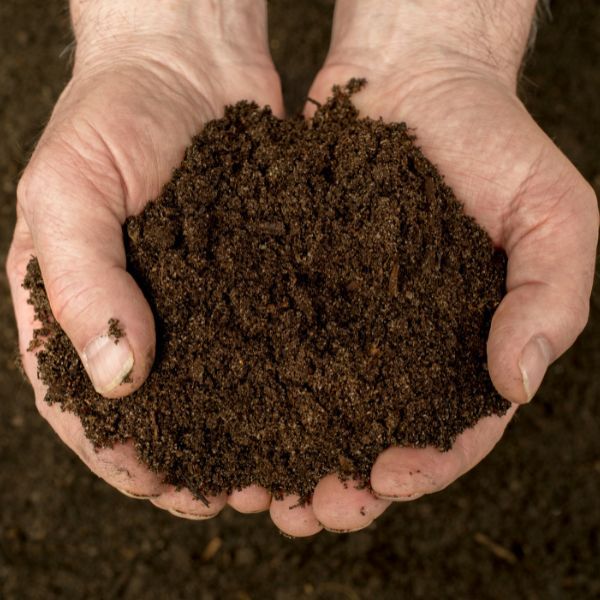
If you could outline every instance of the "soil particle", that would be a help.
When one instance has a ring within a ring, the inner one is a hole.
[[[492,315],[504,293],[506,259],[470,217],[417,146],[406,125],[359,118],[350,96],[364,84],[355,79],[345,88],[335,88],[332,98],[318,109],[312,121],[277,119],[269,110],[244,101],[226,109],[224,118],[207,123],[186,152],[184,160],[158,198],[123,226],[128,268],[147,297],[156,319],[157,343],[155,365],[146,383],[127,399],[105,399],[95,393],[69,340],[52,318],[37,262],[32,259],[25,281],[42,328],[34,337],[40,376],[49,387],[46,399],[78,414],[92,443],[101,447],[132,438],[142,461],[172,484],[188,487],[198,498],[260,483],[275,494],[294,493],[307,500],[319,479],[332,471],[367,484],[373,461],[390,444],[449,449],[457,435],[486,415],[505,413],[508,405],[494,390],[485,367],[487,336]],[[117,343],[125,333],[118,321],[110,320],[109,331]]]
[[[119,340],[125,335],[123,330],[118,319],[112,318],[108,322],[108,336],[113,339],[115,344],[118,344]]]

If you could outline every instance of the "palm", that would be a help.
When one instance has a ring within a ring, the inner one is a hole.
[[[384,84],[367,85],[353,100],[364,116],[381,117],[386,121],[405,121],[416,134],[418,143],[426,155],[439,169],[464,205],[466,212],[477,219],[499,247],[508,243],[510,224],[507,219],[523,197],[529,197],[532,189],[544,187],[545,204],[535,207],[547,217],[552,212],[553,202],[569,188],[586,186],[580,175],[538,127],[514,94],[501,85],[474,76],[470,79],[462,77],[441,82],[435,80],[416,82],[414,90],[408,90],[402,80],[387,79]],[[314,86],[312,96],[325,97],[333,82],[339,82],[357,75],[356,69],[346,68],[321,73]]]
[[[185,148],[204,123],[221,115],[226,105],[251,96],[262,104],[268,104],[280,112],[282,104],[275,74],[267,71],[246,69],[243,75],[232,73],[217,76],[207,73],[205,79],[187,78],[167,65],[138,65],[118,66],[92,77],[74,79],[65,90],[55,109],[53,117],[33,160],[43,163],[64,161],[71,154],[79,156],[86,177],[97,177],[101,188],[107,195],[120,199],[127,216],[139,212],[147,201],[155,197],[180,161]],[[66,142],[61,149],[53,143],[52,152],[59,155],[53,159],[43,143],[46,139]]]

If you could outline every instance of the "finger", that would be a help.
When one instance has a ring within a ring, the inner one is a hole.
[[[337,475],[328,475],[321,480],[316,487],[313,496],[313,510],[316,517],[323,527],[329,531],[344,533],[360,530],[368,526],[388,508],[390,502],[376,497],[369,489],[362,487],[355,481],[341,481]]]
[[[238,512],[248,514],[262,512],[269,509],[271,501],[271,494],[264,488],[256,485],[252,485],[240,490],[235,490],[228,496],[228,504]]]
[[[56,143],[46,142],[35,155],[19,186],[18,193],[19,203],[30,230],[53,314],[74,345],[96,390],[107,397],[119,397],[130,393],[140,385],[146,377],[153,361],[155,337],[153,315],[141,291],[131,276],[127,273],[121,225],[126,217],[124,192],[115,168],[106,157],[107,149],[83,144],[74,151],[62,147]],[[109,321],[116,319],[124,336],[119,339],[109,334]]]
[[[218,515],[225,506],[227,502],[227,495],[224,493],[217,496],[209,496],[205,498],[206,503],[196,497],[187,489],[183,489],[177,490],[174,486],[170,486],[157,498],[150,500],[154,505],[160,508],[168,511],[175,516],[195,520],[203,520],[212,518]]]
[[[144,499],[157,498],[166,488],[159,476],[153,473],[141,463],[131,442],[115,444],[112,448],[95,449],[86,436],[84,429],[78,417],[72,413],[63,411],[59,405],[48,405],[43,398],[45,394],[45,387],[35,376],[35,358],[28,352],[23,361],[25,370],[30,378],[34,376],[34,389],[36,397],[36,404],[40,413],[48,422],[64,443],[73,450],[92,472],[125,495],[133,498]]]
[[[505,246],[508,256],[507,293],[493,317],[488,343],[488,365],[491,378],[498,392],[511,401],[521,403],[529,401],[537,390],[550,363],[571,346],[587,322],[598,235],[598,208],[594,193],[562,156],[554,161],[559,179],[550,189],[536,190],[525,190],[508,220]]]
[[[21,223],[17,226],[7,261],[7,268],[19,334],[19,346],[23,367],[33,387],[38,410],[54,429],[65,444],[72,449],[93,472],[123,493],[138,498],[149,498],[158,496],[164,489],[159,477],[140,464],[132,444],[117,444],[113,447],[96,451],[86,436],[81,422],[74,414],[64,411],[57,405],[50,405],[45,402],[46,388],[37,376],[37,361],[34,353],[27,351],[29,342],[32,338],[34,328],[39,327],[35,320],[32,306],[27,303],[28,293],[21,285],[33,246],[27,230]]]
[[[481,419],[472,429],[467,430],[458,436],[452,448],[445,453],[431,447],[421,448],[390,447],[379,456],[372,469],[371,476],[371,485],[375,494],[380,498],[396,501],[407,501],[442,490],[476,465],[489,453],[500,439],[508,423],[517,409],[517,405],[512,405],[504,417],[492,416]]]
[[[34,386],[36,397],[36,404],[40,413],[48,422],[64,443],[75,452],[88,468],[96,475],[125,495],[132,498],[143,499],[157,498],[167,487],[161,482],[161,478],[152,472],[140,462],[132,442],[119,443],[110,448],[95,449],[92,444],[87,438],[81,422],[77,416],[72,413],[63,411],[58,405],[49,405],[42,399],[45,392],[44,386],[37,380]],[[31,371],[30,360],[28,356],[25,361],[25,369]]]
[[[322,526],[316,518],[310,504],[299,505],[300,496],[294,495],[289,495],[279,499],[272,498],[270,509],[270,516],[273,522],[280,531],[287,535],[294,537],[306,537],[314,535],[322,530]]]

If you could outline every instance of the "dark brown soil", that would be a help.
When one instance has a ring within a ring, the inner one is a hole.
[[[585,600],[599,597],[600,463],[600,287],[594,290],[590,324],[573,349],[555,364],[532,404],[520,412],[496,449],[480,466],[439,494],[392,507],[368,529],[345,537],[324,533],[307,540],[289,541],[278,534],[267,515],[245,516],[226,509],[218,519],[197,523],[177,519],[144,502],[124,498],[91,473],[37,414],[31,392],[14,365],[16,332],[5,275],[0,269],[0,597],[7,600],[186,599],[379,600],[446,598]],[[0,257],[5,257],[14,221],[14,193],[20,170],[69,73],[68,54],[61,53],[70,40],[64,0],[1,0],[0,5]],[[522,97],[540,123],[600,193],[599,99],[600,9],[590,0],[553,1],[554,20],[542,26],[535,52],[526,69]],[[282,74],[288,107],[297,110],[327,49],[331,1],[273,0],[270,12],[272,47]]]
[[[45,399],[79,415],[89,438],[99,447],[132,438],[142,460],[172,484],[187,487],[201,498],[258,483],[279,496],[291,492],[307,500],[319,479],[332,471],[367,483],[376,456],[391,445],[450,448],[455,437],[485,415],[504,413],[509,404],[495,392],[486,369],[486,343],[492,314],[503,296],[506,267],[504,253],[494,250],[487,234],[469,217],[433,167],[419,151],[405,125],[359,118],[350,96],[365,83],[354,79],[317,110],[310,124],[302,117],[284,121],[246,101],[226,109],[224,118],[206,124],[158,199],[124,226],[128,268],[152,305],[157,327],[157,352],[153,370],[143,387],[124,401],[102,399],[94,390],[68,338],[52,319],[36,260],[32,260],[25,283],[41,323],[44,349],[38,352],[38,371],[49,389]],[[112,318],[108,328],[116,343],[123,334],[118,321]]]

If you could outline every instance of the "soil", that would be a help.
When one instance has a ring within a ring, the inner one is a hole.
[[[14,361],[16,333],[5,275],[0,271],[0,597],[8,599],[119,598],[237,599],[259,598],[294,599],[503,598],[586,600],[599,597],[600,465],[600,288],[594,290],[590,324],[573,348],[554,365],[533,404],[519,414],[495,451],[479,467],[439,494],[392,507],[368,529],[348,536],[324,533],[312,539],[292,541],[277,534],[267,515],[243,516],[227,509],[218,519],[197,523],[176,519],[147,503],[124,498],[90,473],[38,416],[29,387],[23,382]],[[14,220],[14,196],[18,175],[68,75],[68,25],[63,0],[1,0],[0,9],[0,255],[5,257]],[[535,52],[526,68],[521,97],[541,125],[600,193],[600,107],[596,96],[600,83],[600,9],[588,0],[564,0],[553,3],[554,19],[542,25]],[[271,6],[271,34],[275,60],[281,68],[288,106],[296,111],[327,49],[331,3],[277,0]]]
[[[289,492],[307,502],[320,478],[332,471],[365,485],[378,454],[391,445],[450,448],[455,437],[482,417],[505,412],[509,404],[495,392],[486,369],[486,344],[491,318],[504,293],[506,259],[472,218],[466,216],[454,194],[418,149],[405,124],[359,119],[350,95],[366,84],[354,79],[344,88],[335,87],[331,98],[317,110],[311,122],[299,117],[285,121],[245,100],[225,110],[224,118],[205,124],[159,198],[124,225],[127,266],[153,308],[157,333],[157,355],[147,383],[126,399],[104,399],[95,392],[68,337],[52,319],[37,260],[31,259],[25,284],[41,324],[37,370],[49,388],[45,399],[79,415],[89,438],[98,448],[132,438],[141,460],[172,484],[188,488],[201,499],[256,483],[280,497]],[[117,343],[124,334],[117,319],[108,321],[108,335]]]

